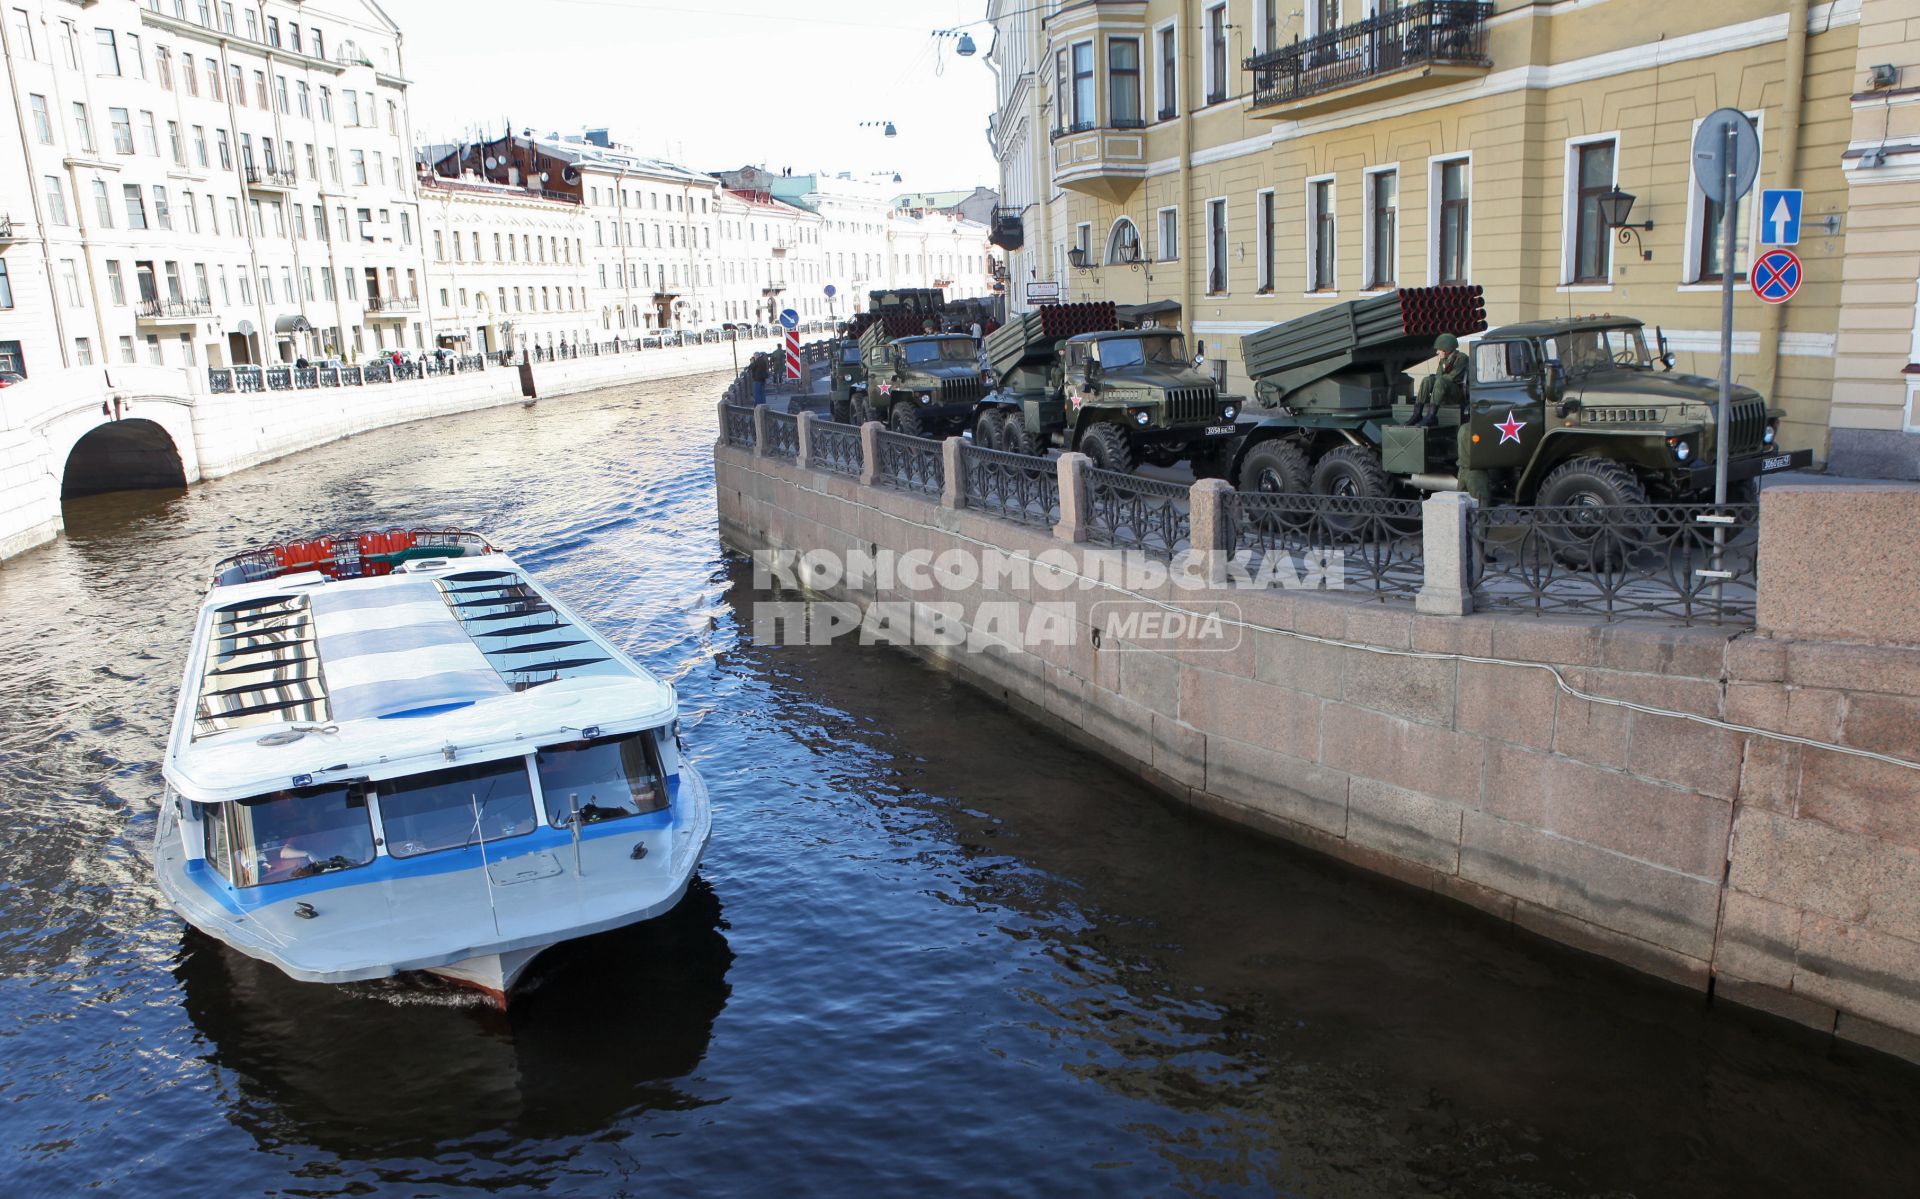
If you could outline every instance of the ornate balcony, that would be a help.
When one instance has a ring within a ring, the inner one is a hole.
[[[292,172],[265,169],[248,164],[245,168],[247,184],[250,188],[261,190],[288,191],[294,188],[296,180]]]
[[[1140,121],[1097,127],[1070,127],[1051,134],[1052,178],[1055,185],[1115,203],[1124,202],[1145,178],[1147,168],[1146,147],[1147,136]]]
[[[1483,76],[1492,68],[1486,27],[1494,5],[1473,0],[1422,0],[1247,59],[1244,66],[1255,74],[1250,114],[1270,118],[1290,118],[1378,100],[1420,89]]]
[[[175,324],[192,323],[211,315],[212,308],[210,298],[164,299],[155,298],[142,300],[136,310],[136,320],[143,324]]]
[[[368,313],[382,317],[395,316],[416,313],[421,309],[418,297],[380,296],[369,296],[365,306]]]
[[[997,207],[992,211],[989,243],[1009,251],[1020,249],[1024,243],[1023,213],[1019,208]]]
[[[0,215],[0,242],[8,242],[14,240],[17,235],[14,220],[8,215]]]

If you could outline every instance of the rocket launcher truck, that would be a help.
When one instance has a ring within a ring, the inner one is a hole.
[[[1640,319],[1608,315],[1545,319],[1487,330],[1484,303],[1477,285],[1408,289],[1341,304],[1244,336],[1241,353],[1254,386],[1254,422],[1237,451],[1228,477],[1242,490],[1368,497],[1468,489],[1481,503],[1623,506],[1713,500],[1717,399],[1716,381],[1677,373],[1658,329],[1652,354]],[[1736,387],[1731,405],[1729,500],[1750,499],[1758,476],[1810,464],[1811,450],[1784,451],[1776,441],[1783,410],[1769,408],[1757,391]],[[1437,428],[1410,425],[1417,385],[1409,370],[1434,359],[1439,334],[1470,338],[1464,400],[1439,413]]]
[[[973,423],[974,444],[1018,453],[1043,454],[1053,446],[1085,452],[1099,468],[1130,473],[1143,461],[1162,466],[1188,460],[1199,475],[1219,475],[1226,471],[1240,398],[1220,395],[1213,379],[1191,364],[1182,335],[1170,328],[1119,329],[1114,303],[1097,302],[1046,306],[1016,317],[987,337],[983,348],[997,388],[983,400]]]

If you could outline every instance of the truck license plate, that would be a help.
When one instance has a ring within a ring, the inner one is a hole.
[[[1207,435],[1211,436],[1218,435],[1231,435],[1236,431],[1233,425],[1208,426],[1205,431]]]
[[[1781,455],[1764,459],[1761,465],[1762,473],[1786,469],[1790,468],[1791,455]]]

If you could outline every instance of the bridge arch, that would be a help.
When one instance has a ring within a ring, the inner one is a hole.
[[[114,491],[185,488],[189,470],[174,436],[159,422],[141,417],[102,422],[79,436],[65,456],[61,479],[62,500]]]

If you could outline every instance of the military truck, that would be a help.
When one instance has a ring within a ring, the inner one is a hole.
[[[1212,378],[1193,367],[1182,337],[1177,330],[1152,327],[1120,331],[1113,302],[1043,306],[1009,321],[985,339],[985,353],[997,387],[982,403],[973,423],[974,444],[1026,454],[1044,454],[1050,445],[1083,451],[1102,469],[1131,472],[1143,461],[1157,465],[1191,462],[1197,476],[1220,476],[1227,470],[1241,398],[1220,395]]]
[[[843,326],[839,337],[835,339],[830,349],[829,380],[829,403],[831,420],[846,424],[853,420],[854,399],[864,397],[866,390],[866,368],[861,353],[859,337],[869,320],[867,314],[860,314]]]
[[[908,313],[878,316],[860,334],[859,347],[865,375],[865,389],[850,397],[850,415],[854,423],[880,419],[896,432],[918,436],[943,436],[963,430],[972,420],[984,390],[975,342],[965,334],[921,334],[923,317]]]
[[[1656,329],[1657,354],[1649,352],[1643,322],[1632,317],[1603,315],[1533,321],[1487,331],[1479,287],[1408,289],[1334,306],[1242,338],[1243,357],[1255,385],[1254,423],[1236,452],[1229,478],[1241,489],[1365,497],[1461,489],[1485,503],[1621,506],[1663,502],[1709,502],[1714,498],[1717,383],[1672,372],[1672,357]],[[1741,386],[1731,396],[1730,500],[1750,499],[1758,476],[1809,465],[1811,450],[1784,451],[1776,442],[1782,410],[1768,408],[1759,393]],[[1439,415],[1439,427],[1409,427],[1415,384],[1407,370],[1434,357],[1436,335],[1483,333],[1470,347],[1465,403]]]

